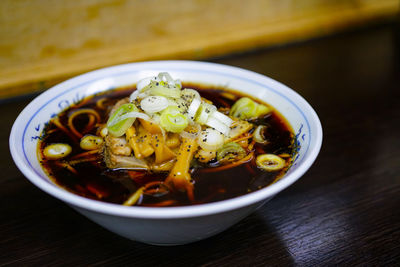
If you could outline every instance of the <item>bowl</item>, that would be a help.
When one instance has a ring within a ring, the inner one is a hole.
[[[322,141],[322,128],[317,114],[301,96],[286,86],[268,77],[246,70],[235,67],[205,62],[187,61],[152,61],[119,65],[93,71],[68,80],[49,89],[34,99],[20,114],[13,125],[9,140],[10,150],[15,163],[22,173],[37,187],[56,198],[61,200],[82,214],[110,231],[132,240],[155,245],[174,245],[190,243],[207,238],[223,231],[239,221],[263,205],[274,196],[298,180],[310,167],[318,155]],[[293,164],[285,176],[270,186],[239,197],[213,203],[180,207],[129,207],[92,200],[71,193],[53,183],[41,167],[37,155],[37,144],[45,124],[56,114],[87,96],[116,87],[133,84],[145,77],[152,76],[165,71],[169,72],[171,76],[182,81],[222,86],[251,95],[275,107],[288,121],[295,132],[298,151]]]

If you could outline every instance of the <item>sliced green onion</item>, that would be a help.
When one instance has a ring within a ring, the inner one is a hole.
[[[131,103],[127,103],[120,106],[110,117],[107,122],[107,126],[108,130],[109,133],[116,137],[122,136],[128,128],[132,125],[135,120],[136,117],[133,115],[137,115],[138,111],[139,111],[135,105]],[[124,116],[128,114],[130,116]]]
[[[145,91],[147,92],[139,93],[137,96],[138,99],[142,99],[150,95],[149,91]]]
[[[211,117],[216,119],[220,121],[224,124],[229,127],[232,125],[233,121],[232,119],[222,113],[218,111],[216,111],[211,114]]]
[[[191,122],[189,131],[183,131],[179,134],[184,138],[191,139],[196,139],[198,135],[199,135],[201,131],[201,127],[198,123],[192,122]]]
[[[173,79],[168,72],[162,72],[158,74],[158,79],[160,79],[162,83],[163,82],[169,85],[169,86],[173,86],[179,88],[180,90],[182,86],[180,80],[173,80]]]
[[[243,97],[237,101],[236,102],[232,107],[230,112],[230,116],[236,117],[244,120],[245,119],[252,119],[265,115],[271,111],[271,109],[263,104],[259,104],[247,97]]]
[[[195,120],[199,123],[203,125],[206,124],[207,121],[209,117],[212,113],[216,111],[216,107],[213,105],[203,102],[198,109]]]
[[[91,150],[98,149],[102,146],[103,142],[103,138],[99,136],[90,135],[86,135],[80,139],[80,147],[85,150]]]
[[[196,90],[188,88],[182,90],[181,97],[183,99],[189,103],[191,103],[193,99],[197,99],[201,101],[201,99],[200,95]]]
[[[261,144],[266,144],[269,142],[263,138],[263,133],[267,127],[268,126],[262,125],[260,125],[255,129],[253,137],[254,141]]]
[[[149,120],[150,119],[149,115],[146,114],[141,112],[137,112],[133,111],[134,112],[129,112],[122,115],[115,120],[111,123],[110,122],[110,127],[111,127],[123,120],[131,118],[141,118],[145,120]]]
[[[194,97],[190,105],[189,106],[187,111],[189,119],[194,120],[196,113],[199,108],[201,104],[201,100]]]
[[[149,85],[151,82],[152,81],[158,81],[159,79],[157,77],[153,76],[151,77],[147,77],[138,81],[136,85],[136,88],[138,92],[142,91],[142,89]]]
[[[169,88],[163,85],[162,86],[162,82],[153,82],[149,85],[150,89],[150,94],[174,98],[180,98],[181,92],[179,88],[177,87],[173,87]]]
[[[183,131],[187,126],[188,125],[188,121],[187,117],[180,113],[179,108],[175,106],[171,106],[167,108],[161,113],[160,122],[161,127],[170,132],[179,133]]]
[[[67,156],[71,153],[72,149],[70,145],[61,143],[57,143],[55,144],[51,144],[45,147],[45,148],[43,151],[44,157],[50,160],[55,160],[63,158]]]
[[[201,131],[199,135],[197,140],[199,145],[202,149],[211,151],[215,151],[223,146],[224,142],[224,137],[220,132],[216,130],[211,128],[208,128],[202,131]]]
[[[157,77],[162,81],[166,82],[170,83],[168,82],[172,82],[174,81],[173,79],[168,72],[160,72]]]
[[[107,136],[108,134],[108,128],[107,127],[103,127],[100,131],[101,138],[102,136],[103,138]]]
[[[249,98],[245,97],[244,97],[235,102],[235,103],[232,107],[230,113],[231,116],[236,117],[242,119],[246,119],[250,118],[254,116],[256,112],[256,103]]]
[[[257,107],[256,113],[256,117],[260,117],[267,114],[271,112],[271,108],[269,108],[269,107],[262,104],[258,104]]]
[[[206,123],[206,125],[213,128],[223,134],[223,135],[228,136],[231,128],[224,124],[220,121],[212,117],[209,117]]]
[[[177,107],[182,114],[186,113],[188,106],[186,102],[182,99],[178,98],[179,99],[173,99],[169,98],[168,100],[168,104],[169,106],[173,106]]]
[[[180,89],[182,89],[182,85],[180,80],[179,79],[175,79],[177,80],[174,80],[175,84],[175,86],[179,88]]]
[[[234,142],[230,142],[223,145],[217,152],[217,160],[222,163],[226,163],[236,161],[246,156],[246,151],[238,144]]]
[[[138,81],[136,86],[137,90],[138,91],[142,93],[145,92],[149,91],[150,89],[153,90],[152,94],[155,95],[160,95],[162,96],[178,98],[179,96],[176,95],[176,91],[181,89],[182,87],[181,82],[178,80],[173,80],[171,76],[167,72],[163,72],[158,74],[158,76],[147,77]],[[164,88],[167,89],[173,90],[172,92],[166,91],[168,92],[162,92]]]
[[[273,171],[278,171],[284,168],[286,163],[286,161],[278,156],[273,154],[261,154],[263,155],[259,155],[256,159],[256,163],[258,167],[266,171],[272,172]]]
[[[156,124],[160,124],[160,115],[156,114],[152,114],[149,121],[154,122]]]
[[[196,139],[197,137],[197,133],[190,133],[185,131],[181,131],[183,132],[180,132],[180,136],[183,138],[190,139]]]
[[[145,112],[150,114],[162,111],[163,110],[168,107],[169,104],[168,99],[162,96],[147,96],[149,97],[145,97],[140,103],[140,106]]]
[[[136,100],[140,92],[139,90],[135,90],[130,96],[130,102],[132,102]]]

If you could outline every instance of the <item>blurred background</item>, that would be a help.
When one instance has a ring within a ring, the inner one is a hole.
[[[225,232],[210,239],[184,246],[170,247],[156,247],[126,240],[92,223],[72,209],[33,186],[16,167],[8,153],[0,154],[0,215],[0,266],[133,266],[217,266],[399,266],[400,258],[400,123],[400,31],[399,0],[130,0],[0,0],[0,110],[2,126],[0,132],[0,151],[8,151],[10,129],[21,110],[40,92],[59,82],[81,73],[107,66],[145,60],[179,59],[202,60],[236,66],[264,74],[292,88],[306,99],[316,111],[323,125],[324,140],[318,159],[302,178],[270,202]]]
[[[82,1],[52,0],[1,0],[0,5],[0,99],[41,91],[61,81],[78,74],[102,67],[129,62],[166,59],[180,59],[203,60],[260,49],[294,43],[395,20],[399,10],[399,0],[278,0],[173,0],[90,0]]]

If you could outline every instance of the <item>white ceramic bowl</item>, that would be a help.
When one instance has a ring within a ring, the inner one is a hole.
[[[223,231],[254,211],[279,192],[291,185],[307,171],[318,155],[322,140],[322,130],[320,122],[314,110],[300,95],[278,82],[257,73],[234,67],[211,63],[188,61],[155,61],[120,65],[102,69],[78,76],[55,86],[38,96],[23,110],[13,125],[9,142],[12,156],[19,169],[32,183],[44,191],[68,204],[82,214],[111,231],[127,238],[145,243],[163,245],[172,245],[189,243],[209,237]],[[142,78],[154,75],[165,71],[169,72],[177,80],[224,86],[249,94],[274,106],[289,122],[295,131],[300,148],[294,164],[283,178],[268,187],[246,195],[223,201],[195,206],[158,208],[140,207],[128,207],[92,200],[75,195],[54,184],[46,175],[39,163],[36,152],[38,139],[45,124],[55,115],[70,105],[86,96],[115,87],[133,84]]]

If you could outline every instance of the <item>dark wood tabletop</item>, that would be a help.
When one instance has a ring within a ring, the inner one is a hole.
[[[396,22],[357,30],[338,35],[291,45],[266,49],[238,55],[208,60],[215,62],[236,66],[262,73],[287,85],[299,93],[314,107],[322,122],[324,138],[320,155],[308,172],[298,181],[254,213],[221,234],[199,242],[181,246],[165,247],[152,246],[128,240],[109,232],[76,212],[65,204],[41,191],[28,181],[15,166],[9,153],[8,139],[12,123],[23,108],[34,96],[3,101],[0,105],[1,127],[0,199],[0,265],[30,266],[55,265],[72,266],[76,265],[187,266],[316,266],[327,265],[400,266],[400,46],[399,29]]]

